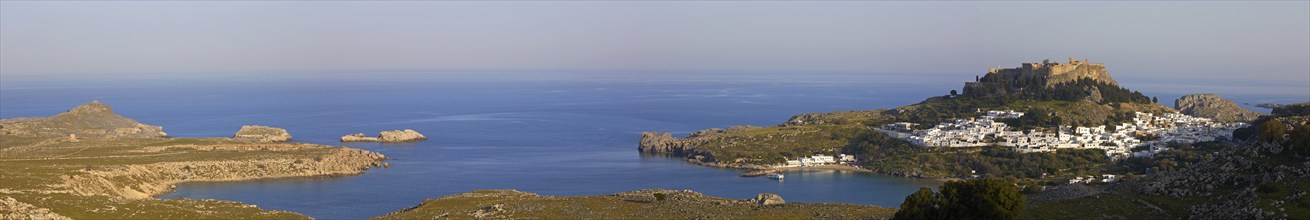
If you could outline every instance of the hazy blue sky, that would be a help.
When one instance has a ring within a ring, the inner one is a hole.
[[[270,72],[437,70],[634,70],[715,71],[842,71],[875,73],[976,74],[993,65],[1013,66],[1046,58],[1063,61],[1068,55],[1106,63],[1117,78],[1161,79],[1176,77],[1205,80],[1237,79],[1310,86],[1310,2],[679,2],[279,2],[1,2],[0,6],[0,75]]]

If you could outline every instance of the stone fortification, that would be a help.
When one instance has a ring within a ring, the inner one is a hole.
[[[987,77],[998,80],[1013,81],[1044,82],[1045,86],[1050,87],[1063,83],[1075,81],[1079,79],[1088,79],[1113,85],[1118,85],[1116,81],[1109,75],[1104,64],[1100,63],[1092,63],[1085,60],[1080,61],[1070,57],[1068,63],[1056,63],[1044,61],[1041,63],[1023,63],[1019,68],[1002,68],[994,67],[989,69]]]

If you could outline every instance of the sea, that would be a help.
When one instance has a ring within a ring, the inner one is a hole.
[[[803,170],[786,172],[785,181],[737,176],[744,171],[696,166],[675,158],[641,154],[636,150],[641,131],[664,131],[681,137],[693,131],[737,125],[774,126],[799,113],[891,108],[907,105],[960,88],[969,75],[940,73],[896,74],[852,72],[670,72],[626,71],[446,71],[438,72],[343,72],[65,75],[13,75],[0,77],[0,118],[51,116],[95,99],[110,105],[118,114],[161,127],[173,137],[230,137],[243,125],[262,125],[286,128],[294,137],[293,141],[358,148],[383,153],[391,167],[371,169],[358,176],[280,179],[236,182],[183,184],[159,198],[214,199],[240,201],[266,209],[291,211],[322,219],[364,219],[418,205],[421,201],[481,189],[511,189],[553,196],[602,195],[641,189],[687,189],[717,197],[748,199],[760,193],[776,193],[789,202],[836,202],[898,207],[905,197],[921,187],[936,187],[941,182],[845,171]],[[355,133],[374,135],[381,130],[414,129],[430,137],[429,141],[395,144],[337,142],[340,136]],[[1219,93],[1257,111],[1253,104],[1305,102],[1310,94],[1254,93],[1240,87],[1224,87]],[[1129,87],[1170,101],[1196,87],[1122,82]],[[1287,91],[1300,91],[1294,85]]]

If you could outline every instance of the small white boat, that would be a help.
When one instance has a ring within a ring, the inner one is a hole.
[[[783,174],[777,173],[771,173],[767,175],[767,178],[771,179],[775,179],[779,180],[784,179],[785,176]]]

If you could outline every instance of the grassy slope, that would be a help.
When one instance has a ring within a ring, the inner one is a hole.
[[[699,148],[713,154],[719,161],[733,163],[739,162],[752,164],[769,165],[784,162],[784,158],[791,159],[812,155],[816,153],[834,155],[848,144],[848,139],[856,134],[869,131],[863,125],[818,125],[759,127],[746,129],[742,131],[729,132],[712,136],[707,143]]]
[[[757,205],[746,200],[738,200],[710,197],[687,191],[659,190],[647,190],[621,193],[617,195],[583,196],[539,196],[535,194],[506,190],[480,190],[426,201],[414,208],[396,212],[375,219],[430,219],[436,216],[457,219],[470,219],[478,217],[487,218],[532,219],[816,219],[845,219],[886,218],[894,214],[894,209],[871,206],[831,203],[788,203],[764,206]],[[656,194],[664,194],[666,198],[662,200],[656,198]]]

